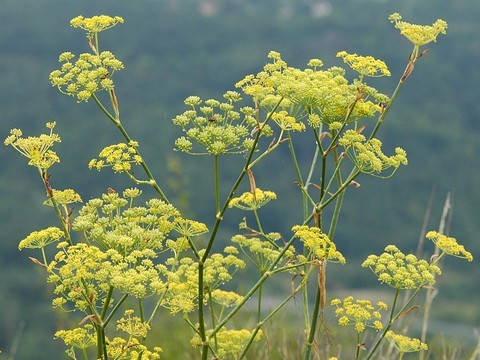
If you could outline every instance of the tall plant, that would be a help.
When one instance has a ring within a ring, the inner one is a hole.
[[[61,92],[81,102],[92,101],[125,138],[123,142],[105,147],[88,165],[92,169],[112,168],[114,172],[125,174],[135,186],[119,193],[113,189],[89,201],[75,215],[71,204],[83,201],[73,189],[56,190],[53,166],[60,161],[53,148],[61,139],[54,131],[55,123],[47,123],[48,133],[24,138],[21,130],[14,129],[5,141],[29,159],[28,164],[37,168],[46,191],[45,204],[53,208],[59,225],[34,232],[20,242],[19,249],[39,249],[42,258],[31,258],[34,263],[44,268],[54,289],[53,306],[71,312],[78,325],[72,329],[59,330],[55,336],[63,340],[72,359],[159,359],[164,343],[148,336],[156,318],[170,314],[182,313],[192,332],[191,344],[198,349],[198,359],[244,358],[255,342],[262,341],[262,326],[299,293],[302,299],[305,331],[303,358],[308,359],[322,351],[317,334],[327,328],[324,312],[327,306],[333,306],[340,326],[353,326],[357,340],[347,358],[372,358],[386,338],[398,349],[399,359],[407,352],[427,350],[427,344],[393,332],[395,322],[408,312],[414,298],[425,287],[432,286],[440,272],[437,263],[445,254],[472,260],[472,255],[453,239],[437,232],[428,232],[427,237],[438,247],[439,255],[428,261],[403,253],[394,245],[388,245],[382,254],[369,256],[362,265],[371,269],[380,282],[395,289],[392,304],[348,297],[327,302],[327,266],[338,266],[347,262],[334,241],[345,193],[362,174],[389,179],[407,160],[406,152],[398,146],[390,156],[384,153],[381,142],[376,136],[405,81],[413,72],[416,62],[427,53],[421,48],[446,32],[447,23],[438,19],[431,27],[405,23],[398,13],[389,18],[413,46],[404,72],[390,98],[367,83],[369,78],[392,75],[382,60],[341,51],[336,55],[357,74],[349,80],[345,69],[339,66],[324,69],[321,59],[311,59],[304,70],[289,66],[277,51],[268,53],[269,61],[259,73],[246,76],[235,85],[238,91],[227,91],[221,99],[204,99],[190,95],[184,102],[187,110],[173,119],[173,125],[181,127],[184,134],[175,141],[175,150],[191,155],[208,157],[212,161],[215,211],[211,228],[200,222],[185,217],[170,202],[141,154],[139,143],[130,136],[120,115],[120,103],[116,95],[113,76],[125,66],[112,52],[100,48],[100,33],[123,22],[122,17],[98,16],[73,18],[71,26],[85,30],[90,51],[77,56],[67,51],[59,56],[61,67],[50,74],[50,82]],[[303,222],[291,226],[291,234],[266,231],[263,216],[269,202],[277,199],[277,194],[257,185],[254,172],[258,165],[273,161],[269,155],[281,147],[288,147],[302,205],[296,212],[303,214]],[[291,288],[272,310],[265,306],[262,291],[265,284],[280,277],[281,273],[291,274]],[[245,159],[233,184],[222,184],[221,160],[241,154]],[[240,223],[240,232],[226,241],[223,218],[232,207],[248,212]],[[248,265],[258,269],[258,279],[247,291],[235,291],[226,283],[244,276],[238,271]],[[232,322],[248,304],[255,300],[255,327],[236,329]],[[299,163],[296,149],[299,143],[309,141],[315,145],[315,151],[306,169]],[[158,195],[141,203],[142,187],[152,187]],[[410,290],[410,297],[401,307],[397,302],[399,293]],[[367,344],[364,335],[369,330],[378,332],[376,339]],[[52,258],[44,248],[56,243],[57,252]],[[242,183],[247,183],[250,190],[238,195]],[[220,196],[225,188],[229,189],[226,197]],[[335,358],[335,351],[327,355]]]

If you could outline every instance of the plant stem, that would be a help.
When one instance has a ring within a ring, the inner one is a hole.
[[[215,214],[219,214],[220,210],[220,200],[219,181],[219,173],[218,160],[218,156],[216,153],[214,156],[214,176],[215,196]]]
[[[148,182],[155,190],[161,199],[168,204],[170,204],[170,202],[166,196],[158,185],[151,172],[137,148],[135,148],[136,154],[142,159],[140,163],[143,169],[149,180]],[[109,120],[110,119],[119,130],[125,139],[128,144],[132,140],[123,126],[119,118],[114,117],[110,113],[103,105],[99,100],[95,94],[93,94],[92,97],[101,110],[106,116]],[[112,99],[112,95],[110,92],[110,96]]]

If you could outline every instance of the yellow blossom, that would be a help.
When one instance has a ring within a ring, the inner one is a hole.
[[[381,60],[376,59],[371,56],[362,56],[355,54],[350,54],[345,51],[337,52],[337,57],[339,57],[354,70],[362,76],[378,77],[381,76],[390,76],[391,74],[386,64]]]
[[[56,202],[60,205],[65,205],[63,206],[73,203],[82,202],[82,200],[79,194],[78,194],[72,189],[59,190],[53,189],[53,196]],[[49,199],[44,202],[44,205],[52,206],[52,203],[50,199]]]
[[[394,345],[400,353],[416,352],[422,350],[428,350],[427,344],[423,343],[418,339],[409,337],[399,334],[397,334],[390,330],[385,335],[386,339],[393,343]]]
[[[349,296],[343,300],[337,299],[332,300],[331,305],[337,307],[335,314],[339,319],[339,325],[344,326],[353,325],[358,333],[360,333],[364,331],[366,327],[370,327],[378,331],[383,329],[383,326],[381,322],[381,317],[380,310],[387,310],[385,303],[381,302],[377,302],[377,309],[373,306],[369,300],[359,300],[361,299],[354,300],[353,296]]]
[[[241,196],[231,199],[228,206],[231,207],[236,207],[243,210],[256,210],[268,203],[268,202],[277,198],[276,194],[274,192],[261,190],[260,188],[255,188],[254,193],[250,192],[244,192]]]
[[[303,242],[306,248],[310,250],[314,258],[321,261],[325,261],[338,262],[344,264],[346,261],[343,255],[336,249],[336,245],[331,241],[327,235],[322,232],[318,227],[309,227],[305,225],[301,226],[294,226],[291,230],[295,233],[294,236],[300,238]]]
[[[398,13],[394,13],[390,15],[389,20],[393,23],[395,23],[395,27],[400,30],[400,33],[406,37],[411,43],[418,47],[425,45],[431,42],[436,42],[436,39],[439,34],[446,34],[447,24],[444,20],[438,19],[431,25],[420,25],[412,24],[402,21],[402,16]]]
[[[131,141],[129,144],[123,143],[116,144],[105,147],[99,154],[99,160],[93,159],[89,162],[88,167],[90,168],[95,168],[100,171],[104,167],[111,167],[116,172],[122,172],[129,173],[133,164],[139,164],[143,161],[138,154],[136,148],[138,143]]]
[[[426,238],[432,240],[433,242],[443,253],[457,257],[466,259],[468,262],[473,261],[473,257],[471,253],[465,249],[463,245],[458,244],[457,240],[455,238],[446,236],[435,231],[430,231],[426,234]]]
[[[405,255],[395,245],[390,245],[385,248],[385,252],[379,256],[375,255],[369,255],[366,260],[362,263],[362,267],[368,267],[375,273],[381,283],[385,283],[394,288],[399,289],[411,290],[428,285],[432,285],[436,282],[434,274],[441,274],[440,268],[434,264],[430,264],[426,261],[417,259],[415,255],[411,254]]]
[[[38,231],[34,231],[19,243],[19,249],[21,250],[25,248],[35,249],[39,249],[43,248],[48,245],[57,241],[64,236],[64,232],[56,227],[51,227]]]
[[[9,144],[21,154],[29,159],[28,165],[37,167],[42,173],[49,168],[55,163],[60,161],[56,153],[51,149],[56,142],[62,142],[58,134],[53,133],[53,130],[56,124],[55,122],[49,122],[45,125],[50,130],[49,134],[42,134],[37,137],[31,136],[24,138],[21,130],[17,129],[12,129],[9,136],[5,139],[4,144],[8,146]]]
[[[79,349],[83,349],[83,350],[96,345],[96,336],[93,330],[91,325],[87,325],[84,327],[78,327],[71,330],[60,330],[55,333],[55,338],[61,338],[67,346],[72,346]]]
[[[78,16],[74,18],[70,21],[71,26],[75,28],[80,28],[86,31],[90,34],[95,34],[102,31],[106,30],[114,26],[119,23],[124,23],[124,18],[117,16],[113,17],[105,15],[97,15],[99,16],[88,17]]]

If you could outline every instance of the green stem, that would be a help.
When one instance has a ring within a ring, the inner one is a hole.
[[[112,294],[114,289],[113,286],[110,286],[108,290],[102,310],[101,315],[100,315],[102,320],[104,320],[105,317],[111,300]]]
[[[151,172],[137,148],[135,148],[136,154],[142,159],[140,164],[143,169],[149,180],[148,182],[155,190],[161,199],[168,204],[170,204],[169,200],[158,185]],[[113,116],[110,113],[103,105],[99,100],[95,94],[93,94],[92,97],[101,110],[106,116],[109,120],[110,119],[119,130],[125,139],[128,144],[132,140],[123,126],[120,121],[120,119]]]
[[[107,326],[108,322],[109,323],[113,316],[124,301],[128,298],[128,294],[124,294],[122,297],[113,308],[110,312],[109,314],[103,322],[104,326]]]
[[[214,176],[215,196],[215,214],[219,214],[220,210],[220,199],[219,180],[219,173],[218,160],[218,156],[216,153],[214,156]]]
[[[360,348],[361,347],[360,342],[360,333],[357,332],[357,343],[355,355],[355,360],[358,360],[359,356]]]

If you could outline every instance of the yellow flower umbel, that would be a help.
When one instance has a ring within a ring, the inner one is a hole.
[[[130,173],[133,164],[141,164],[142,158],[138,154],[136,147],[138,147],[138,143],[132,140],[129,144],[123,143],[116,144],[105,147],[99,154],[99,160],[93,159],[89,162],[88,166],[90,169],[95,168],[100,171],[104,167],[111,167],[115,172],[131,174]]]
[[[215,334],[215,343],[218,357],[222,359],[237,359],[244,347],[248,343],[254,332],[245,329],[239,330],[229,330],[224,328]],[[199,335],[195,335],[191,342],[192,346],[197,347],[202,346],[202,341]],[[263,333],[260,329],[255,335],[254,341],[259,341],[263,334]],[[213,331],[208,330],[206,335],[210,335]]]
[[[75,28],[80,28],[84,30],[89,34],[95,34],[108,29],[118,24],[124,22],[123,18],[119,16],[115,16],[113,17],[105,15],[99,15],[88,18],[89,17],[78,16],[74,18],[70,21],[70,25]]]
[[[271,191],[264,191],[259,188],[255,188],[255,192],[245,192],[239,197],[231,199],[228,205],[230,207],[236,207],[243,210],[249,211],[253,211],[258,209],[266,204],[272,200],[276,199],[277,197],[275,193]]]
[[[237,154],[244,153],[250,150],[254,144],[254,139],[250,134],[258,125],[255,116],[255,111],[250,107],[241,107],[239,111],[235,110],[235,104],[242,100],[239,93],[234,91],[227,91],[223,96],[226,101],[222,102],[214,99],[210,99],[203,102],[198,96],[190,96],[186,98],[184,102],[190,109],[177,116],[172,120],[173,124],[182,128],[186,135],[178,138],[175,142],[175,150],[194,155],[206,155]],[[263,129],[262,135],[267,135],[272,130],[268,127]],[[196,143],[205,150],[194,149],[194,143]]]
[[[343,255],[337,250],[335,245],[326,234],[322,233],[320,229],[316,227],[309,227],[305,225],[300,226],[294,226],[292,229],[294,236],[302,240],[306,248],[310,250],[314,259],[322,261],[341,262],[343,265],[346,261]]]
[[[369,255],[366,260],[362,263],[362,267],[368,267],[375,273],[381,283],[385,283],[396,289],[413,290],[428,285],[432,285],[436,282],[434,274],[442,274],[439,267],[424,260],[419,260],[415,255],[411,254],[405,255],[395,245],[389,245],[385,248],[385,252],[379,256],[375,255]]]
[[[458,244],[457,240],[455,238],[446,236],[435,231],[430,231],[426,234],[426,238],[433,241],[433,242],[444,254],[451,255],[456,257],[465,259],[470,262],[473,261],[473,257],[471,253],[465,249],[463,245]]]
[[[337,57],[339,57],[355,71],[359,73],[361,77],[366,76],[375,77],[388,76],[392,76],[386,64],[381,60],[376,59],[371,56],[362,56],[355,54],[349,54],[345,51],[340,51],[342,52],[337,53]]]
[[[403,355],[403,353],[413,352],[417,352],[421,350],[428,350],[427,344],[423,343],[418,339],[408,337],[403,335],[397,334],[392,331],[388,331],[385,336],[387,340],[394,344],[395,348]]]
[[[394,13],[389,16],[389,20],[393,23],[395,23],[395,27],[400,30],[400,33],[406,37],[415,47],[419,47],[427,44],[431,42],[436,42],[436,39],[439,34],[446,34],[447,24],[444,20],[438,19],[431,25],[420,25],[412,24],[402,21],[402,16],[398,13]]]
[[[392,167],[392,172],[388,175],[383,177],[390,178],[401,165],[407,165],[408,162],[405,150],[399,147],[395,148],[395,154],[390,156],[385,155],[382,150],[382,145],[381,141],[375,138],[368,140],[361,134],[354,130],[351,129],[346,131],[340,139],[339,144],[345,148],[347,156],[357,168],[361,172],[377,176],[382,172]]]
[[[45,172],[48,169],[55,163],[60,161],[55,152],[51,149],[56,142],[61,142],[59,135],[52,132],[57,122],[47,122],[46,127],[51,130],[49,134],[42,134],[38,137],[30,136],[26,138],[22,137],[23,133],[20,129],[12,129],[9,136],[5,139],[4,144],[8,146],[10,145],[23,155],[29,159],[28,165],[37,167],[41,173]]]
[[[354,325],[357,333],[361,333],[368,327],[374,328],[377,331],[382,330],[383,326],[381,322],[381,317],[380,310],[387,310],[387,305],[383,302],[378,302],[376,310],[369,300],[354,300],[353,296],[349,296],[342,301],[339,299],[332,300],[331,305],[337,307],[335,314],[339,319],[338,320],[339,325],[343,326]]]
[[[60,69],[52,71],[49,78],[52,85],[58,88],[61,93],[71,96],[76,97],[78,102],[84,101],[88,101],[92,95],[99,91],[105,90],[107,91],[112,90],[114,86],[112,78],[114,72],[124,68],[123,63],[115,58],[115,55],[109,51],[104,51],[98,54],[82,53],[75,62],[72,62],[76,56],[70,52],[64,52],[59,57],[59,62],[63,63]]]
[[[64,236],[64,232],[56,227],[51,227],[38,231],[34,231],[19,243],[19,251],[25,248],[36,249],[42,249],[46,246],[52,243],[56,242]]]

